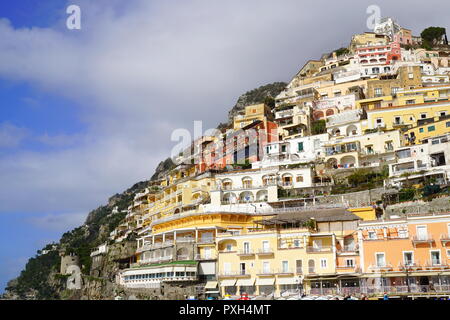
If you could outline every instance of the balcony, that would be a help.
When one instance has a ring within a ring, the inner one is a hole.
[[[393,269],[392,265],[389,263],[383,263],[385,264],[370,265],[369,268],[372,272],[377,272],[392,271]]]
[[[240,250],[237,254],[238,256],[245,257],[250,257],[255,255],[255,253],[251,250]]]
[[[264,270],[259,270],[257,274],[259,276],[274,276],[276,273],[276,271],[271,269],[262,269]]]
[[[395,128],[401,127],[407,125],[403,122],[405,121],[395,121],[392,123],[392,127]]]
[[[261,248],[263,249],[259,249],[257,253],[258,256],[271,255],[275,254],[274,253],[273,249],[271,248]]]
[[[359,266],[355,265],[344,265],[342,266],[336,266],[336,269],[338,273],[359,273],[361,272],[361,268]]]
[[[412,237],[412,241],[414,245],[422,243],[428,243],[430,244],[434,242],[433,236],[430,234],[426,234],[428,235],[416,235]]]
[[[214,254],[207,255],[203,254],[196,254],[195,256],[195,260],[200,261],[216,260],[217,258],[218,257]]]
[[[440,239],[441,243],[445,246],[446,244],[450,242],[450,235],[448,234],[442,234],[440,237]]]
[[[248,272],[244,270],[239,270],[241,271],[223,271],[220,273],[219,274],[219,278],[228,278],[245,277],[249,277],[251,276]]]
[[[277,275],[294,275],[294,273],[295,273],[293,269],[286,269],[280,268],[282,269],[278,269],[276,272]]]
[[[177,255],[176,258],[177,261],[183,261],[190,260],[190,256],[188,255]]]
[[[215,244],[215,239],[211,237],[212,238],[200,238],[197,242],[197,244]]]
[[[437,269],[448,269],[449,267],[448,263],[447,262],[440,259],[435,259],[431,260],[428,260],[425,265],[425,269],[430,269],[428,270]]]
[[[179,243],[194,243],[195,241],[195,239],[187,237],[179,237],[181,238],[176,238],[176,242]]]
[[[340,253],[355,253],[359,251],[358,246],[356,245],[344,245],[344,246],[338,249],[337,252]]]
[[[405,263],[400,263],[398,267],[399,270],[406,271],[413,271],[423,269],[418,261],[408,261]]]
[[[309,253],[327,253],[332,252],[332,247],[330,246],[315,247],[313,246],[307,246],[306,248],[306,252]]]

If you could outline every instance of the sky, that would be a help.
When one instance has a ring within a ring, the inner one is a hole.
[[[107,202],[109,197],[151,176],[158,163],[168,157],[177,142],[170,140],[174,129],[183,128],[192,131],[196,120],[201,120],[204,131],[225,121],[229,110],[242,93],[265,84],[277,81],[288,82],[308,59],[318,59],[322,54],[347,45],[353,34],[367,31],[367,6],[378,5],[382,16],[390,16],[417,35],[428,26],[440,26],[450,29],[448,15],[449,1],[408,1],[408,5],[403,1],[248,0],[244,1],[188,0],[95,0],[18,0],[0,2],[0,293],[8,280],[17,276],[27,260],[46,244],[59,239],[62,233],[82,224],[90,211]],[[68,30],[66,8],[73,3],[81,8],[81,30]]]

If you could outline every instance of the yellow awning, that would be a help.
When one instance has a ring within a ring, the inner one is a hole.
[[[225,280],[222,280],[220,283],[220,285],[221,287],[234,286],[236,282],[236,279],[229,279]]]
[[[216,281],[208,281],[205,286],[205,289],[213,289],[217,288],[217,286],[218,282]]]
[[[255,282],[255,279],[238,279],[236,285],[237,286],[253,286]]]

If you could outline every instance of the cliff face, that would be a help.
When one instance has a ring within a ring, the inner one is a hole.
[[[286,83],[282,82],[276,82],[274,83],[268,84],[252,90],[245,93],[239,97],[236,103],[228,113],[228,123],[232,123],[235,116],[247,106],[260,103],[267,102],[270,104],[270,98],[274,99],[287,85]]]

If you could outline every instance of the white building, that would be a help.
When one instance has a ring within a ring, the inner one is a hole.
[[[436,182],[440,184],[445,184],[449,180],[450,168],[450,148],[449,135],[433,137],[429,139],[427,143],[400,148],[395,151],[397,162],[389,165],[389,173],[390,175],[389,184],[399,187],[407,181],[414,183],[420,183],[426,177],[432,177],[436,178]]]

